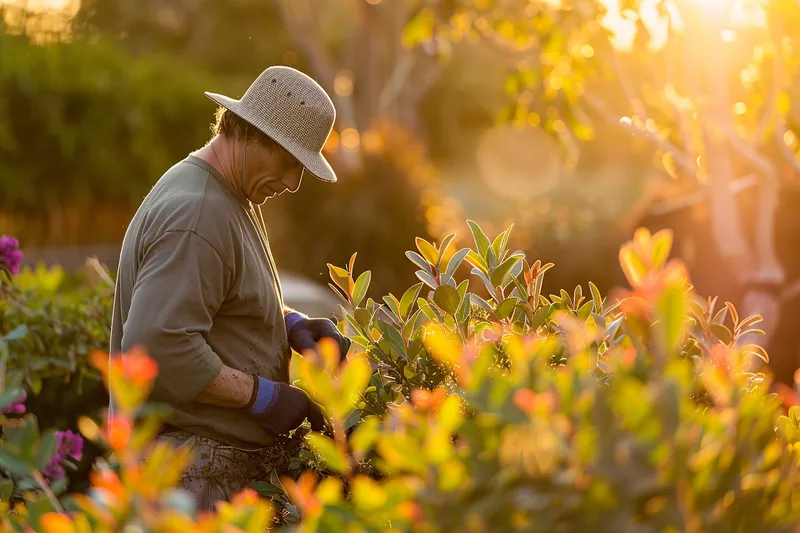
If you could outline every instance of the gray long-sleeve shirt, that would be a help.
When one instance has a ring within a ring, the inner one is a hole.
[[[197,157],[189,156],[166,172],[146,197],[129,225],[123,242],[116,285],[111,333],[111,354],[123,353],[136,346],[144,346],[160,366],[151,399],[168,403],[175,412],[168,422],[179,428],[229,445],[245,447],[265,446],[275,442],[275,435],[259,426],[245,412],[191,401],[218,375],[222,364],[247,373],[254,373],[272,380],[287,382],[290,352],[283,316],[283,301],[278,278],[263,225],[250,204],[212,167]]]

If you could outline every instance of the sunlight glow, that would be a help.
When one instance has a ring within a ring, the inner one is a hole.
[[[5,5],[19,7],[23,7],[30,12],[35,13],[41,13],[49,11],[63,11],[71,8],[75,2],[72,0],[0,0],[0,5]]]
[[[720,36],[726,42],[734,42],[737,37],[736,29],[762,27],[767,25],[765,6],[768,0],[640,0],[638,12],[624,7],[621,0],[597,0],[605,9],[605,13],[598,22],[611,33],[610,42],[616,49],[628,51],[632,49],[637,35],[637,24],[641,23],[647,30],[650,36],[648,48],[654,50],[662,49],[666,44],[670,29],[681,33],[685,28],[685,17],[700,17],[705,20],[714,20],[723,17],[727,27]]]

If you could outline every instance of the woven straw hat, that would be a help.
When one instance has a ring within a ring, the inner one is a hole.
[[[323,88],[309,76],[293,68],[282,66],[273,66],[263,71],[239,100],[215,93],[205,92],[207,97],[234,113],[271,138],[295,157],[309,173],[326,182],[336,182],[336,175],[321,151],[333,127],[336,114],[333,103]]]

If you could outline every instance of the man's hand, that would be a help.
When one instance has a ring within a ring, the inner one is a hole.
[[[343,360],[346,356],[351,344],[350,339],[342,335],[338,330],[334,322],[329,319],[323,318],[310,318],[296,312],[292,312],[287,314],[285,318],[290,345],[296,351],[300,353],[306,350],[316,350],[317,343],[323,338],[332,338],[338,343],[340,352],[340,360]]]
[[[281,382],[274,382],[262,377],[255,377],[255,385],[250,405],[244,409],[251,415],[264,427],[280,435],[286,435],[291,431],[299,427],[307,417],[313,431],[322,431],[326,426],[325,417],[320,407],[310,399],[303,390]]]

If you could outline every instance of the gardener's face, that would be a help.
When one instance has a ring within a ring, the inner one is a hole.
[[[266,146],[257,142],[252,142],[247,145],[246,166],[245,194],[253,204],[262,204],[268,199],[281,194],[286,191],[293,192],[297,191],[302,181],[303,168],[297,159],[277,144]]]

